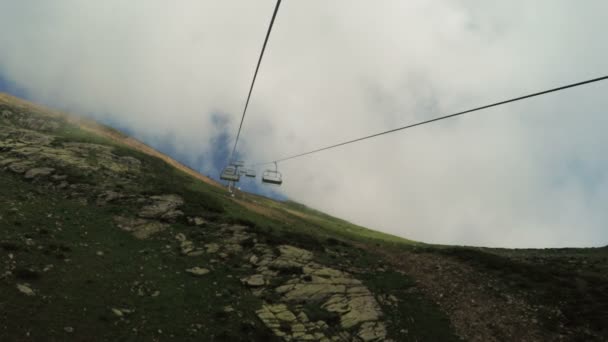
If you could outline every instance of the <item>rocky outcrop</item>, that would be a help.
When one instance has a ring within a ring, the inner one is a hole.
[[[265,304],[257,313],[259,318],[277,335],[288,341],[315,341],[319,340],[336,341],[382,341],[386,340],[386,327],[382,320],[382,310],[370,290],[349,273],[321,265],[313,260],[313,255],[310,251],[287,245],[278,246],[278,256],[267,246],[259,244],[254,247],[255,254],[249,256],[248,261],[255,266],[257,274],[241,279],[244,284],[252,288],[255,294],[263,298],[273,293],[280,295],[282,304]],[[326,330],[327,323],[322,321],[312,321],[308,318],[303,304],[312,305],[329,317],[336,317],[338,325]],[[281,275],[289,274],[288,279],[276,285]],[[266,287],[267,283],[275,285]]]
[[[185,203],[180,196],[170,194],[168,195],[154,196],[150,197],[151,203],[143,207],[138,214],[139,217],[156,219],[173,220],[183,215],[183,212],[176,209]]]
[[[170,225],[156,221],[134,218],[130,218],[119,216],[114,217],[115,222],[118,227],[124,230],[132,233],[136,238],[141,239],[146,239],[157,233],[164,231]]]

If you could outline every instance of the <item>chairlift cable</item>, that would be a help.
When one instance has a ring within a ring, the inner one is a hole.
[[[231,162],[236,149],[242,128],[243,123],[251,96],[252,92],[257,76],[261,63],[264,54],[274,22],[278,12],[281,0],[277,0],[277,1],[268,29],[260,55],[258,61],[251,84],[243,112],[239,127],[232,152],[230,154],[229,158],[229,162]]]
[[[391,133],[419,126],[446,119],[471,113],[477,111],[510,103],[538,96],[571,88],[605,80],[608,79],[608,76],[605,76],[566,85],[514,98],[502,101],[447,115],[428,120],[423,121],[370,135],[355,139],[320,148],[307,152],[301,153],[267,162],[254,164],[254,166],[258,166],[281,162],[320,152],[353,143]]]

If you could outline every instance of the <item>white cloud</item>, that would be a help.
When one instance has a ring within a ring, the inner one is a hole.
[[[283,2],[265,57],[244,127],[242,149],[252,161],[272,159],[447,113],[573,81],[594,77],[608,70],[608,48],[601,43],[608,26],[603,17],[608,4],[599,0],[576,4],[568,1],[512,1],[499,4],[475,1],[317,1]],[[608,198],[607,158],[602,152],[607,143],[606,85],[598,84],[445,121],[280,164],[285,177],[284,193],[297,200],[366,226],[419,240],[442,243],[521,247],[532,246],[585,246],[606,244],[608,218],[603,205]],[[70,110],[118,122],[149,142],[168,139],[181,154],[190,155],[193,161],[212,152],[211,142],[220,133],[213,124],[212,115],[226,112],[234,135],[253,71],[275,1],[180,1],[118,1],[88,2],[66,0],[62,1],[0,1],[0,73],[25,88],[34,99]]]

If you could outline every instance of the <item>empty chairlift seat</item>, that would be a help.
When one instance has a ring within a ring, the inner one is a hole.
[[[222,170],[222,171],[220,175],[220,179],[224,180],[237,182],[241,179],[236,166],[231,165],[226,167]]]
[[[282,184],[282,176],[278,169],[276,162],[275,163],[275,170],[265,170],[262,176],[262,182],[269,184],[280,185]]]
[[[246,176],[247,177],[254,178],[256,177],[256,173],[254,169],[247,169],[245,174]]]

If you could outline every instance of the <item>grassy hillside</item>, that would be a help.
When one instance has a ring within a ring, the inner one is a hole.
[[[607,340],[608,307],[606,269],[608,253],[607,249],[531,250],[503,250],[426,245],[360,227],[293,202],[280,202],[243,192],[232,198],[222,186],[144,145],[111,129],[2,95],[0,99],[0,318],[0,341],[202,340],[207,341],[345,341],[556,340]]]

